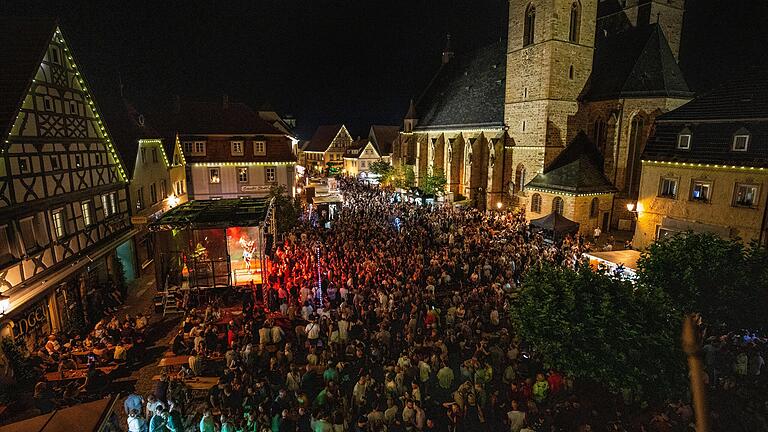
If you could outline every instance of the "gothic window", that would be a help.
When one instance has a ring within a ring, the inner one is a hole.
[[[527,9],[525,14],[524,29],[524,35],[523,46],[527,46],[534,43],[535,19],[536,12],[534,7],[531,3]]]
[[[531,212],[535,213],[539,213],[541,212],[541,208],[542,200],[541,195],[537,193],[536,193],[532,195],[531,204]]]
[[[605,149],[606,135],[606,130],[605,123],[600,117],[594,121],[593,129],[593,133],[592,137],[593,141],[600,151],[603,154]]]
[[[594,218],[598,217],[599,209],[599,200],[596,196],[591,202],[590,209],[590,218]]]
[[[580,8],[578,2],[574,2],[571,6],[570,15],[569,40],[571,42],[577,43],[579,37],[580,15]]]
[[[645,120],[641,115],[637,115],[631,120],[628,154],[628,161],[626,171],[626,190],[634,197],[639,188],[641,165],[641,156],[643,148],[643,136],[645,125]]]
[[[521,191],[525,185],[526,179],[526,168],[521,162],[516,169],[515,179],[516,183],[515,192]]]
[[[562,198],[560,197],[556,197],[553,199],[552,206],[552,212],[555,213],[562,215],[564,210],[564,203]]]

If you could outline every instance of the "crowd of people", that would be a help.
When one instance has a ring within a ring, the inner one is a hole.
[[[242,313],[236,318],[223,317],[217,306],[190,312],[173,344],[174,352],[190,353],[189,362],[180,373],[186,377],[204,375],[206,353],[222,353],[224,367],[214,368],[219,380],[207,393],[203,403],[194,403],[182,386],[163,376],[146,401],[134,394],[125,407],[131,432],[198,430],[202,432],[287,432],[472,431],[502,429],[512,432],[553,431],[692,431],[692,406],[681,401],[652,412],[631,409],[618,398],[598,402],[576,390],[572,378],[544,366],[530,347],[517,337],[507,315],[526,269],[544,262],[571,267],[577,264],[589,242],[577,235],[554,244],[531,232],[522,213],[515,211],[487,211],[449,206],[422,206],[396,200],[394,193],[342,178],[344,205],[330,226],[319,224],[310,216],[278,245],[271,260],[266,291],[245,289],[242,294]]]

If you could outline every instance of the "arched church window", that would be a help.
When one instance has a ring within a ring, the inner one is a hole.
[[[593,128],[593,132],[592,137],[593,141],[602,154],[605,149],[606,135],[606,129],[604,119],[599,118],[594,121]]]
[[[628,160],[625,179],[626,183],[625,189],[630,193],[630,196],[636,196],[639,187],[641,168],[641,160],[640,160],[644,145],[644,137],[645,121],[644,117],[640,115],[633,116],[630,126],[628,156]]]
[[[553,199],[552,208],[552,212],[555,213],[562,215],[564,210],[564,202],[562,198],[560,197],[556,197]]]
[[[531,204],[531,212],[534,213],[540,213],[541,211],[541,201],[542,203],[541,195],[537,193],[536,193],[532,195]]]
[[[534,7],[531,3],[526,10],[525,16],[524,27],[524,35],[523,46],[527,46],[534,43],[535,17],[536,12]]]
[[[525,185],[526,177],[526,167],[521,163],[517,165],[515,177],[516,185],[515,192],[521,191]]]
[[[577,1],[571,5],[570,18],[569,37],[569,41],[572,42],[577,43],[579,38],[580,16],[580,7]]]
[[[596,196],[591,202],[590,209],[590,218],[595,218],[598,216],[599,210],[599,200]]]

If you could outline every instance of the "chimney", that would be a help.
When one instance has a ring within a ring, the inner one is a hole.
[[[179,95],[175,95],[174,98],[174,113],[180,113],[181,107],[180,97]]]
[[[228,109],[229,104],[229,100],[228,95],[224,94],[223,97],[223,105],[222,105],[224,110]]]
[[[442,57],[442,64],[444,65],[450,62],[454,55],[454,53],[451,47],[451,35],[447,33],[446,38],[446,44],[444,50],[443,48]]]

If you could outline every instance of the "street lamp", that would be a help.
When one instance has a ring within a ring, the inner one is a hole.
[[[170,195],[167,200],[169,207],[173,208],[174,207],[178,205],[180,200],[177,196],[173,195]]]
[[[497,209],[501,210],[503,206],[502,202],[500,201],[496,203]]]
[[[9,311],[10,307],[10,297],[2,294],[0,294],[0,317],[3,316]]]
[[[631,213],[636,213],[635,207],[636,207],[635,203],[631,202],[629,203],[627,203],[626,206],[627,210]]]

